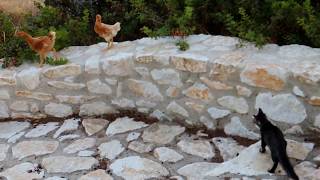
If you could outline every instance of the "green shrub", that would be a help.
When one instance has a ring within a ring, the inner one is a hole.
[[[55,66],[67,64],[68,63],[68,59],[62,57],[55,59],[52,57],[47,57],[45,61],[45,63],[51,65]]]
[[[176,44],[176,46],[178,46],[181,51],[185,51],[189,49],[189,43],[188,45],[187,41],[183,40],[179,40]]]

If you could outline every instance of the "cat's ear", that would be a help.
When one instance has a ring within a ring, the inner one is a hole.
[[[260,107],[259,109],[259,113],[263,113],[262,109]]]

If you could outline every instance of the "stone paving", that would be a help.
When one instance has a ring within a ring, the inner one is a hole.
[[[244,137],[240,142],[239,138],[224,135],[214,137],[200,130],[196,133],[190,133],[188,129],[184,127],[169,121],[143,122],[139,118],[119,117],[114,120],[88,118],[90,119],[74,118],[67,119],[62,122],[47,122],[43,124],[36,124],[25,121],[0,122],[0,179],[15,180],[31,180],[35,179],[56,180],[77,180],[116,180],[120,179],[131,180],[154,179],[190,180],[239,179],[286,179],[280,167],[275,176],[266,172],[271,167],[272,163],[269,152],[265,154],[259,153],[259,142],[250,140],[246,143]],[[288,154],[295,166],[296,171],[301,179],[312,180],[320,179],[320,170],[318,166],[320,161],[319,144],[300,140],[288,140]],[[257,139],[256,133],[250,132],[253,137]],[[228,112],[221,112],[222,116]],[[233,132],[235,136],[239,132]]]

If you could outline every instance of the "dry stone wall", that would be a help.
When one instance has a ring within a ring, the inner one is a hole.
[[[178,50],[174,43],[175,39],[167,37],[156,39],[145,38],[134,41],[117,43],[112,49],[104,50],[107,44],[103,43],[85,47],[70,47],[59,52],[71,61],[69,64],[55,67],[49,66],[38,68],[33,65],[24,65],[15,69],[0,69],[0,115],[1,119],[10,118],[44,118],[48,116],[66,117],[78,112],[81,116],[95,116],[115,112],[119,109],[129,109],[133,108],[164,120],[182,119],[186,124],[195,125],[203,125],[210,129],[225,127],[225,132],[255,139],[259,137],[252,131],[253,125],[251,116],[255,113],[257,108],[262,108],[268,116],[275,123],[293,133],[297,129],[307,130],[311,128],[320,128],[319,114],[320,98],[319,84],[320,78],[320,49],[299,45],[280,46],[273,44],[268,44],[259,49],[250,44],[239,47],[239,42],[237,38],[220,36],[200,35],[193,35],[186,38],[190,45],[190,49],[184,52]]]

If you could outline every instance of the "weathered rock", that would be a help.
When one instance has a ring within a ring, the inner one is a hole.
[[[311,162],[307,161],[303,161],[294,167],[294,169],[296,173],[299,177],[300,179],[307,180],[319,180],[320,175],[320,171],[319,167],[317,170],[317,165]]]
[[[320,97],[316,96],[313,96],[309,99],[308,103],[315,106],[320,106]]]
[[[93,138],[83,138],[85,139],[80,139],[73,142],[63,149],[63,152],[69,154],[75,153],[79,151],[85,150],[89,148],[93,148],[91,147],[95,146],[96,140]]]
[[[102,73],[100,71],[100,61],[99,59],[100,55],[96,55],[92,56],[86,61],[85,66],[85,72],[89,74],[98,74]]]
[[[0,86],[15,86],[16,84],[16,80],[15,73],[16,75],[15,71],[6,70],[2,70],[0,73]]]
[[[191,109],[199,113],[202,113],[205,107],[205,106],[199,103],[188,101],[184,104],[187,106]]]
[[[148,124],[146,124],[143,122],[134,121],[134,119],[132,118],[125,117],[121,118],[117,118],[114,122],[110,123],[106,131],[106,135],[109,136],[111,136],[117,134],[126,132],[143,128],[148,126]]]
[[[228,110],[223,110],[213,107],[212,107],[207,110],[211,118],[215,120],[216,119],[222,118],[229,115],[231,112]]]
[[[80,74],[81,74],[81,66],[77,64],[68,64],[66,65],[62,65],[54,67],[51,67],[46,69],[42,72],[44,76],[51,79],[64,77],[69,76],[76,76]]]
[[[178,174],[185,176],[189,180],[203,180],[205,179],[205,175],[213,169],[217,167],[220,164],[216,163],[201,162],[197,162],[195,163],[189,164],[178,169]],[[212,180],[215,178],[211,178]]]
[[[212,122],[214,121],[204,116],[201,116],[199,120],[201,123],[205,125],[208,129],[215,130],[216,128],[216,126],[214,122]]]
[[[79,124],[80,120],[80,119],[73,118],[71,119],[65,120],[61,127],[57,130],[53,136],[55,138],[59,137],[61,134],[67,131],[72,131],[78,129]]]
[[[315,118],[315,120],[313,124],[314,126],[320,129],[320,114],[318,114]]]
[[[57,122],[49,122],[45,124],[41,124],[37,126],[33,129],[31,130],[27,133],[25,135],[26,138],[33,138],[37,137],[44,136],[51,132],[59,127],[59,123]]]
[[[41,165],[46,169],[48,173],[71,173],[76,171],[87,170],[91,169],[93,166],[94,165],[98,163],[98,162],[95,158],[91,157],[75,157],[57,156],[49,156],[51,157],[44,158],[42,161]]]
[[[44,109],[46,114],[47,114],[54,117],[65,117],[69,116],[73,114],[72,107],[64,104],[63,104],[50,103],[46,105]]]
[[[132,132],[130,133],[129,133],[126,139],[127,143],[128,142],[138,139],[140,137],[141,133],[137,132]]]
[[[42,179],[44,175],[44,171],[43,169],[39,169],[38,171],[38,166],[37,164],[33,164],[28,162],[25,162],[14,166],[10,168],[5,170],[4,172],[0,172],[0,177],[4,177],[8,180],[27,180]]]
[[[182,84],[179,73],[172,69],[168,69],[169,68],[165,69],[155,69],[151,71],[151,75],[154,81],[155,81],[159,84],[163,84],[170,85],[177,87],[181,87],[182,85]]]
[[[7,144],[0,144],[0,162],[5,160],[7,156],[7,152],[8,152],[10,146]]]
[[[301,97],[305,97],[305,95],[303,91],[297,86],[294,86],[293,90],[292,90],[295,95]]]
[[[13,158],[19,159],[20,160],[26,157],[34,155],[37,156],[39,156],[52,153],[56,151],[59,145],[60,144],[56,141],[46,141],[34,140],[32,141],[23,141],[12,147],[12,150]]]
[[[77,154],[77,156],[84,157],[90,157],[94,155],[95,153],[95,151],[87,150],[82,150],[84,151],[79,151]]]
[[[88,116],[101,115],[111,113],[117,112],[110,106],[109,106],[104,102],[94,102],[92,103],[84,104],[80,106],[80,111],[79,115],[82,116]]]
[[[152,117],[156,118],[161,121],[168,120],[172,121],[171,120],[171,118],[169,117],[161,111],[157,109],[153,111],[150,115],[150,117]]]
[[[136,67],[134,68],[137,73],[141,76],[143,77],[141,78],[146,78],[150,76],[149,69],[146,67]]]
[[[19,122],[12,121],[8,122],[0,122],[0,139],[8,139],[18,133],[26,129],[30,126],[30,123],[28,122]]]
[[[291,124],[298,124],[304,121],[307,117],[306,110],[302,103],[294,96],[290,94],[281,94],[273,96],[271,93],[261,93],[257,95],[255,107],[256,109],[261,108],[266,115],[271,119],[275,121],[284,122]]]
[[[101,82],[99,79],[95,79],[95,80],[88,81],[87,84],[88,91],[92,93],[101,94],[110,95],[112,92],[112,88],[111,90],[110,86],[105,83]]]
[[[117,79],[109,78],[105,78],[105,81],[110,85],[114,85],[112,86],[117,85],[118,81]]]
[[[152,125],[145,130],[144,131],[142,137],[144,142],[147,142],[159,144],[168,144],[174,140],[176,136],[180,135],[181,134],[185,131],[185,128],[180,126],[170,126],[162,124],[157,123]]]
[[[0,118],[8,118],[9,116],[9,110],[7,105],[5,101],[0,101]]]
[[[17,76],[20,81],[27,89],[32,90],[36,89],[39,86],[40,82],[40,71],[39,69],[34,67],[30,67],[30,68],[22,70],[22,71],[17,74]]]
[[[201,140],[182,140],[177,143],[177,145],[183,152],[196,156],[197,156],[208,159],[213,157],[215,156],[214,149],[211,144],[207,141]]]
[[[283,68],[280,66],[274,64],[268,65],[248,64],[245,68],[241,73],[240,75],[241,81],[249,85],[256,87],[260,87],[274,90],[278,91],[283,89],[285,85],[287,80],[288,74],[287,70]]]
[[[163,162],[177,162],[183,159],[184,157],[180,154],[175,151],[175,150],[165,147],[158,147],[160,148],[156,148],[153,153],[156,158]]]
[[[291,71],[292,71],[294,77],[298,79],[300,81],[304,83],[312,85],[316,85],[320,80],[320,76],[319,73],[320,67],[318,63],[314,62],[309,62],[305,61],[304,63],[298,63],[294,65],[296,66],[291,67]]]
[[[226,134],[231,135],[238,136],[255,140],[260,138],[259,134],[258,134],[247,129],[242,123],[239,117],[232,117],[231,120],[232,121],[224,126],[224,130]]]
[[[296,141],[290,140],[287,139],[287,152],[289,157],[301,160],[305,160],[308,154],[312,151],[314,147],[314,143],[301,143]]]
[[[52,177],[47,178],[44,180],[68,180],[68,179],[64,177],[54,176]]]
[[[11,118],[14,119],[42,119],[47,117],[47,115],[45,114],[40,113],[36,113],[32,114],[34,113],[18,112],[12,112],[11,114]]]
[[[172,86],[170,86],[166,91],[166,95],[169,97],[175,97],[179,96],[180,92],[180,89],[176,87]]]
[[[169,173],[167,169],[162,166],[158,163],[148,159],[139,157],[140,156],[132,156],[121,159],[119,159],[114,162],[110,165],[110,167],[114,174],[123,178],[126,180],[141,180],[153,178],[161,178],[161,177],[169,175]]]
[[[90,172],[88,174],[81,176],[79,180],[113,180],[113,178],[109,175],[105,173],[107,172],[103,171],[105,170],[99,169],[98,170]]]
[[[60,103],[77,104],[83,104],[87,101],[97,98],[97,96],[89,96],[79,95],[75,96],[63,95],[57,95],[55,96],[56,98],[59,102]]]
[[[51,98],[53,98],[51,94],[43,93],[39,92],[23,91],[16,91],[16,93],[15,93],[17,97],[23,97],[27,98],[34,99],[42,101],[49,101],[53,99]]]
[[[125,149],[120,142],[121,141],[115,140],[110,141],[105,143],[102,143],[98,148],[100,156],[101,157],[106,158],[110,160],[112,160],[114,159],[124,151]]]
[[[152,151],[155,147],[155,145],[150,143],[146,143],[139,141],[133,141],[129,143],[128,147],[129,149],[142,154],[145,153],[152,152]]]
[[[296,125],[295,125],[290,128],[286,130],[285,130],[284,134],[290,134],[299,135],[303,135],[304,133],[301,127],[302,126]]]
[[[238,144],[234,139],[230,138],[224,138],[216,137],[218,138],[213,138],[212,140],[215,145],[219,150],[220,151],[220,155],[222,156],[224,161],[226,161],[235,158],[245,147],[241,145]]]
[[[73,140],[81,137],[79,136],[81,135],[75,134],[67,134],[69,135],[64,135],[59,137],[58,139],[61,143],[62,142],[66,140]]]
[[[141,107],[152,108],[156,106],[157,104],[156,103],[145,100],[138,100],[137,102],[136,100],[136,105]]]
[[[90,136],[100,131],[106,127],[108,124],[110,122],[104,119],[96,119],[90,118],[88,119],[84,119],[82,122],[82,124],[85,130],[88,135],[89,136]]]
[[[250,97],[252,93],[253,92],[249,89],[243,86],[237,85],[236,87],[237,93],[239,96],[243,96]]]
[[[189,117],[189,113],[181,106],[174,101],[173,101],[166,107],[168,108],[166,108],[169,113],[182,116],[185,117]]]
[[[109,76],[115,75],[116,76],[127,76],[131,74],[132,66],[131,61],[132,63],[133,56],[132,54],[124,53],[119,53],[115,55],[110,57],[110,56],[103,60],[102,59],[103,65],[103,69],[105,73]]]
[[[156,86],[150,82],[146,81],[131,79],[129,79],[128,82],[128,88],[134,93],[139,96],[141,96],[153,101],[163,101],[163,97],[159,90],[157,86]]]
[[[74,83],[70,82],[58,81],[50,81],[49,80],[48,85],[59,89],[76,90],[79,90],[85,87],[86,87],[86,85],[82,83]]]
[[[29,105],[27,101],[15,101],[10,105],[10,109],[16,111],[29,111]]]
[[[233,87],[221,82],[222,81],[212,81],[205,77],[200,77],[200,80],[208,86],[209,88],[217,90],[232,90],[233,88]]]
[[[241,114],[245,114],[248,113],[249,109],[249,107],[246,100],[244,98],[240,97],[229,96],[225,96],[223,97],[218,99],[217,102],[222,106]]]
[[[205,100],[211,100],[213,97],[208,87],[201,83],[195,83],[194,85],[183,91],[182,92],[185,96],[196,99]]]
[[[0,92],[0,99],[2,100],[6,100],[10,99],[10,95],[7,90],[1,89]]]
[[[207,57],[194,54],[181,54],[179,55],[175,55],[170,57],[170,60],[173,65],[179,70],[193,72],[193,73],[197,73],[206,72],[207,70],[207,63],[208,59]]]
[[[115,105],[121,108],[134,108],[135,106],[135,105],[134,101],[126,98],[122,98],[120,99],[115,99],[111,101],[111,104]]]
[[[20,132],[10,137],[7,142],[10,143],[16,143],[19,139],[23,137],[26,132],[25,131],[21,131],[23,132]]]

